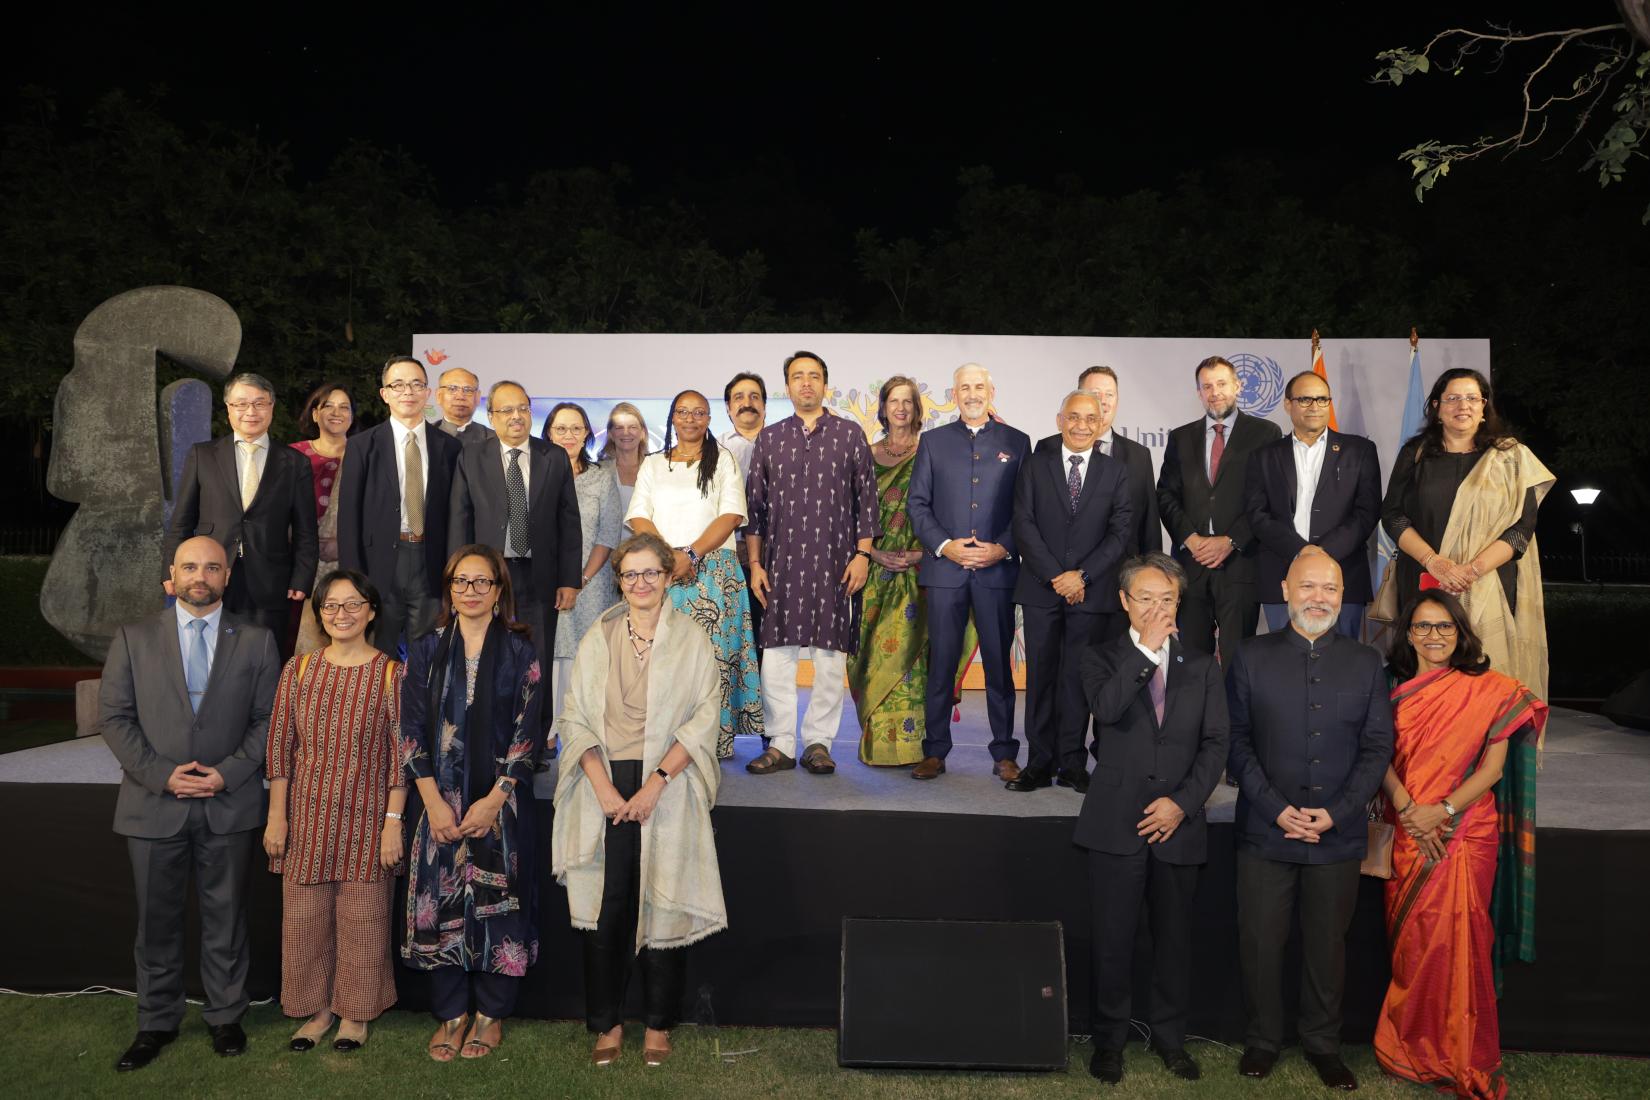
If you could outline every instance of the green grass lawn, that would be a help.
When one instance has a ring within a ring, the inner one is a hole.
[[[373,1026],[368,1047],[352,1055],[339,1055],[324,1046],[306,1054],[291,1054],[285,1046],[294,1026],[273,1006],[255,1007],[245,1020],[251,1048],[242,1058],[224,1059],[212,1055],[204,1024],[193,1009],[179,1038],[149,1068],[120,1075],[112,1067],[135,1029],[135,1006],[129,998],[93,994],[63,1001],[0,996],[0,1032],[7,1036],[0,1087],[14,1097],[94,1096],[399,1097],[638,1097],[988,1098],[1093,1096],[1104,1088],[1086,1074],[1089,1047],[1073,1043],[1065,1073],[1018,1074],[842,1070],[836,1065],[836,1034],[828,1030],[718,1028],[712,1032],[683,1027],[675,1036],[676,1054],[666,1067],[649,1070],[640,1063],[640,1029],[630,1029],[622,1062],[601,1071],[588,1066],[590,1041],[580,1023],[536,1021],[507,1022],[504,1044],[489,1059],[440,1065],[428,1061],[423,1048],[434,1025],[425,1015],[393,1010]],[[1120,1097],[1274,1098],[1329,1095],[1295,1051],[1288,1051],[1271,1078],[1259,1084],[1236,1077],[1237,1050],[1195,1041],[1189,1049],[1205,1070],[1205,1080],[1192,1085],[1169,1077],[1154,1056],[1131,1044],[1123,1085],[1105,1094]],[[1581,1056],[1509,1055],[1506,1074],[1515,1097],[1575,1100],[1650,1096],[1650,1061]],[[1431,1092],[1381,1075],[1367,1046],[1345,1052],[1362,1083],[1359,1096],[1425,1098]],[[723,1059],[717,1051],[751,1051]]]

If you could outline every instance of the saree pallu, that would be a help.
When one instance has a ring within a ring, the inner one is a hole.
[[[1449,668],[1420,675],[1394,689],[1396,744],[1392,767],[1411,797],[1424,804],[1437,804],[1476,770],[1489,746],[1512,738],[1501,781],[1461,813],[1445,837],[1446,857],[1430,863],[1404,829],[1396,830],[1393,855],[1394,876],[1386,885],[1385,904],[1393,977],[1379,1016],[1374,1040],[1377,1060],[1388,1073],[1459,1096],[1497,1100],[1506,1095],[1499,1045],[1497,939],[1528,945],[1517,956],[1533,961],[1534,821],[1533,755],[1548,708],[1521,683],[1491,670],[1475,677]],[[1504,893],[1513,904],[1496,906],[1495,899]]]
[[[766,732],[748,590],[733,548],[723,548],[703,557],[693,584],[672,584],[668,590],[673,607],[694,620],[709,637],[715,649],[720,679],[721,714],[715,755],[723,760],[732,756],[735,736]]]
[[[888,571],[873,562],[863,591],[860,649],[848,662],[847,679],[861,727],[859,758],[863,763],[880,766],[912,765],[923,759],[928,668],[928,636],[925,601],[915,565],[903,572]],[[878,550],[901,553],[922,549],[908,520],[906,504],[916,450],[895,465],[876,467],[881,536],[877,541]],[[953,699],[978,642],[971,623],[964,638],[963,658],[955,672]]]

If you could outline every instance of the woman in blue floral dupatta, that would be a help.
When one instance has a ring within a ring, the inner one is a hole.
[[[495,549],[470,544],[453,553],[444,571],[443,609],[438,628],[410,645],[401,708],[403,761],[424,805],[410,847],[403,958],[409,967],[430,971],[432,1006],[441,1023],[427,1047],[434,1061],[484,1057],[501,1043],[503,1018],[512,1014],[520,979],[536,958],[533,770],[543,747],[540,671],[525,627],[514,622],[509,572]]]

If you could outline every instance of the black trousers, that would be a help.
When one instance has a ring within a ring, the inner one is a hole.
[[[425,545],[421,542],[400,541],[397,550],[395,574],[387,585],[382,578],[371,578],[381,593],[381,611],[373,624],[372,644],[389,656],[400,658],[403,634],[408,643],[433,629],[440,612],[441,603],[438,597],[429,595]]]
[[[955,671],[963,656],[962,647],[971,611],[976,625],[986,684],[988,723],[992,734],[990,752],[994,761],[1015,760],[1019,746],[1012,733],[1016,696],[1011,667],[1014,624],[1014,606],[1011,588],[989,588],[968,576],[962,586],[951,588],[929,587],[925,589],[929,635],[929,672],[926,690],[923,755],[945,759],[952,748],[951,720],[954,703]]]
[[[638,955],[635,946],[640,903],[641,824],[635,822],[607,823],[605,841],[606,858],[602,902],[596,930],[584,932],[584,963],[588,1030],[601,1034],[622,1023],[625,993],[633,967],[641,972],[645,1026],[657,1030],[670,1030],[678,1021],[685,985],[685,955],[682,949],[656,950],[645,946]],[[642,786],[640,761],[612,761],[612,779],[620,795],[628,800]]]
[[[555,608],[555,592],[541,593],[536,590],[532,576],[532,560],[527,558],[506,558],[511,579],[516,621],[527,625],[542,675],[548,677],[554,653],[558,613]],[[554,708],[546,705],[542,708],[544,726],[548,730],[554,718]]]
[[[1191,978],[1191,918],[1201,867],[1164,863],[1146,847],[1132,855],[1122,856],[1090,850],[1088,859],[1093,926],[1092,966],[1094,997],[1092,1032],[1096,1049],[1120,1051],[1127,1040],[1131,1016],[1136,939],[1142,910],[1147,911],[1152,949],[1152,996],[1147,1018],[1154,1044],[1160,1049],[1181,1049],[1185,1042]]]
[[[1083,744],[1089,716],[1080,676],[1082,654],[1094,641],[1101,617],[1096,613],[1079,610],[1062,603],[1053,607],[1022,605],[1027,667],[1026,717],[1027,767],[1048,771],[1086,772],[1088,760]]]
[[[1222,668],[1229,668],[1242,640],[1256,635],[1259,607],[1253,583],[1234,581],[1224,569],[1205,570],[1203,575],[1189,585],[1181,601],[1177,623],[1181,643],[1197,652],[1216,653],[1216,628],[1219,628],[1218,654]]]
[[[292,617],[292,601],[284,601],[279,608],[264,608],[257,606],[246,590],[243,575],[232,568],[229,582],[225,589],[224,608],[270,629],[275,639],[283,662],[292,656],[296,639]]]
[[[512,1016],[521,981],[518,977],[493,972],[469,971],[457,966],[444,966],[430,971],[431,1008],[436,1017],[441,1020],[453,1019],[468,1013],[473,1006],[476,1011],[496,1019]]]
[[[1282,984],[1284,951],[1295,906],[1299,905],[1302,953],[1298,1030],[1303,1049],[1312,1054],[1338,1053],[1342,1020],[1341,1010],[1344,988],[1346,937],[1358,899],[1359,859],[1316,865],[1280,862],[1240,849],[1236,855],[1239,950],[1248,1020],[1245,1045],[1274,1052],[1282,1048],[1284,1019]]]

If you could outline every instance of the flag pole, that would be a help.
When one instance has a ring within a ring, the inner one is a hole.
[[[1311,334],[1311,371],[1328,383],[1326,367],[1322,359],[1320,336],[1318,329],[1314,328]],[[1328,427],[1334,431],[1338,431],[1338,424],[1332,400],[1329,409]]]

